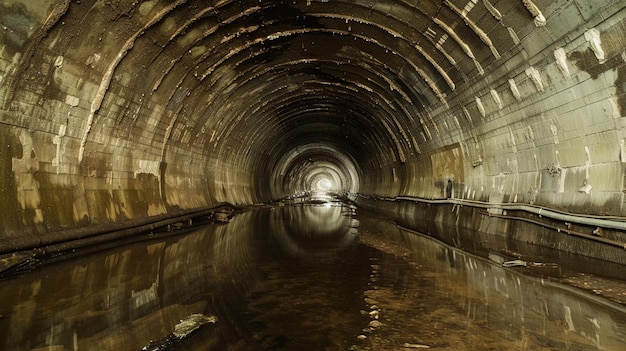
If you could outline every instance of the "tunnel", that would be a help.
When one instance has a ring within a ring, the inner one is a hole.
[[[508,251],[528,256],[567,253],[621,267],[626,261],[626,3],[618,0],[159,0],[0,0],[0,252],[7,267],[39,255],[49,256],[133,236],[139,233],[216,214],[220,208],[245,208],[329,195],[362,210],[382,215],[400,227],[432,236],[453,247],[471,249],[477,252]]]

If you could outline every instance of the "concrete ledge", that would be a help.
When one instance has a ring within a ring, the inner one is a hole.
[[[601,236],[594,234],[595,227],[582,224],[574,224],[562,220],[546,218],[539,215],[522,213],[491,213],[486,209],[468,206],[463,206],[444,201],[440,203],[411,201],[406,199],[377,199],[357,197],[355,201],[358,206],[366,210],[373,210],[394,221],[400,226],[432,236],[448,244],[459,248],[487,254],[491,251],[502,252],[516,252],[530,257],[545,255],[542,250],[549,249],[626,265],[626,252],[623,239],[623,233],[619,231],[602,231]]]
[[[0,240],[0,254],[6,254],[14,252],[36,249],[45,250],[49,250],[52,248],[65,250],[122,238],[153,230],[157,228],[213,214],[217,210],[224,207],[237,207],[228,203],[220,203],[214,207],[173,212],[168,214],[131,220],[119,223],[113,223],[86,227],[56,232],[52,232],[39,235],[32,234],[10,239]]]

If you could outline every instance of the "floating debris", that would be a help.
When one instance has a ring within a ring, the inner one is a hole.
[[[234,208],[226,206],[227,207],[222,207],[217,210],[211,214],[210,218],[215,222],[220,223],[228,223],[234,216],[237,212]]]
[[[420,344],[416,344],[405,343],[402,345],[404,348],[408,348],[419,349],[417,348],[429,349],[430,347],[431,346]]]
[[[558,264],[554,263],[530,262],[521,260],[517,259],[519,260],[515,260],[502,262],[502,266],[505,267],[539,267],[558,268]]]
[[[183,223],[181,222],[175,222],[177,223],[169,224],[167,226],[167,231],[169,232],[175,230],[181,230],[183,227]]]
[[[376,300],[369,298],[365,298],[365,302],[369,305],[376,305],[378,302]]]
[[[191,314],[187,319],[183,320],[174,327],[173,335],[181,339],[192,333],[194,331],[204,325],[208,323],[215,323],[218,319],[214,316],[206,316],[202,314]]]
[[[224,212],[219,212],[215,213],[215,219],[217,222],[226,223],[230,221],[229,214]]]
[[[14,275],[17,275],[26,272],[31,271],[41,264],[40,259],[36,258],[36,253],[33,251],[28,251],[24,252],[17,252],[0,256],[0,277],[2,278]]]
[[[511,261],[506,261],[502,263],[502,266],[505,267],[526,267],[528,266],[526,261],[520,260],[513,260]]]
[[[558,264],[554,263],[550,263],[534,262],[530,262],[530,265],[534,267],[543,267],[554,268],[558,268]]]
[[[150,341],[149,345],[142,348],[142,351],[160,351],[167,350],[169,347],[185,338],[205,324],[217,322],[217,317],[213,316],[206,316],[202,314],[191,314],[185,319],[180,321],[174,328],[173,332],[164,338],[156,341]]]
[[[372,328],[378,328],[382,326],[382,323],[380,321],[376,320],[373,320],[369,323],[369,327]]]

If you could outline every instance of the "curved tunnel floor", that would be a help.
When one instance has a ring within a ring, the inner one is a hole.
[[[187,233],[144,241],[47,265],[29,273],[0,282],[0,329],[0,348],[14,350],[306,350],[392,350],[428,348],[440,350],[623,350],[626,346],[626,309],[616,303],[546,279],[534,277],[444,245],[428,237],[405,231],[388,222],[357,213],[353,207],[335,203],[328,205],[287,206],[249,210],[233,218],[231,223],[206,225]]]

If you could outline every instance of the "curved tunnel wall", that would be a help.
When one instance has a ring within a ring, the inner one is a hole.
[[[310,189],[319,178],[332,179],[332,191],[381,196],[452,197],[498,203],[531,203],[579,213],[621,215],[624,204],[626,141],[624,130],[626,68],[624,3],[620,1],[454,0],[411,2],[399,0],[371,1],[194,1],[0,0],[0,236],[6,240],[76,228],[93,227],[214,206],[222,202],[249,203],[268,201]],[[454,184],[452,194],[445,191],[448,183]]]

